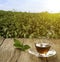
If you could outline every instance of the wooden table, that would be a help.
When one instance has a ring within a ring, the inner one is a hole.
[[[31,54],[30,54],[26,51],[24,52],[17,49],[13,46],[14,43],[13,38],[10,38],[6,39],[0,38],[0,62],[45,62],[45,59],[43,58],[39,58]],[[60,62],[60,39],[48,39],[49,41],[54,43],[56,45],[54,46],[53,46],[57,53],[55,56],[47,58],[48,60],[48,62]],[[22,38],[21,40],[21,38],[17,39],[21,41],[25,44],[27,44],[31,46],[31,48],[35,49],[34,43],[41,40],[42,39],[26,39]]]

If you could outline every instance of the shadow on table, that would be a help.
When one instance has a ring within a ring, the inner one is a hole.
[[[41,62],[59,62],[57,55],[53,55],[55,56],[47,57],[39,57],[40,60],[41,58]]]

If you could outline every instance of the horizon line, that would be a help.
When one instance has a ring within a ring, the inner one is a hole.
[[[43,12],[52,13],[60,13],[60,10],[59,12],[47,11],[33,11],[35,12],[31,11],[18,11],[14,9],[10,10],[1,10],[0,8],[0,11],[7,11],[18,12],[22,12],[33,13],[43,13],[41,12],[45,13]]]

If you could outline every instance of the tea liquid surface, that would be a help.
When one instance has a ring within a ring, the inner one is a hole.
[[[35,45],[37,52],[38,52],[42,54],[46,54],[49,50],[51,46],[49,44],[45,43],[40,43]]]

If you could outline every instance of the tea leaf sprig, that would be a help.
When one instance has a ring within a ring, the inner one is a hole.
[[[29,45],[25,45],[22,43],[20,43],[22,42],[14,38],[14,46],[19,49],[23,51],[24,51],[30,48],[30,46]]]

